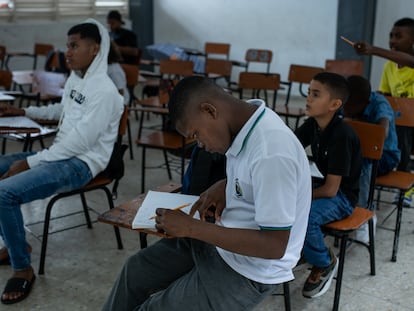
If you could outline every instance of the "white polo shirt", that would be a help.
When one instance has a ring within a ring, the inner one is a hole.
[[[302,146],[292,131],[285,124],[276,113],[266,107],[262,100],[248,100],[249,103],[260,106],[242,128],[234,140],[226,154],[227,160],[227,168],[226,205],[218,225],[231,228],[241,228],[261,230],[290,230],[290,235],[285,255],[280,259],[268,259],[246,256],[230,252],[220,248],[216,248],[224,261],[237,272],[250,279],[264,284],[277,284],[294,279],[292,270],[299,259],[305,237],[311,201],[311,178],[308,160]]]

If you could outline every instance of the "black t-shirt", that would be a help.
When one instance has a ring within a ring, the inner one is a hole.
[[[347,197],[354,207],[357,203],[359,191],[359,181],[362,164],[362,158],[360,144],[358,136],[350,126],[344,122],[341,115],[336,114],[324,131],[320,131],[319,127],[314,118],[307,119],[301,127],[297,129],[296,134],[304,147],[311,146],[313,160],[322,174],[326,177],[329,174],[342,176],[340,189]]]
[[[121,28],[115,32],[110,32],[110,36],[113,41],[118,45],[124,47],[138,47],[137,43],[137,39],[135,33],[129,30],[122,28]],[[124,63],[130,64],[134,64],[136,63],[135,56],[122,54],[123,62]]]

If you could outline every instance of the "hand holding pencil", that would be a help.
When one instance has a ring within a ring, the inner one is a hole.
[[[355,42],[343,36],[340,36],[341,39],[345,42],[352,46],[359,55],[363,55],[367,54],[370,55],[371,53],[372,46],[369,44],[365,42]]]
[[[172,209],[173,210],[175,211],[178,210],[182,209],[190,205],[191,205],[191,203],[188,203],[181,205]],[[150,219],[154,219],[158,216],[157,215],[153,215],[155,216],[150,217]]]

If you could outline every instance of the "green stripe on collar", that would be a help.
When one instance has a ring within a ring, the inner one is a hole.
[[[237,154],[237,157],[240,154],[247,142],[253,130],[259,121],[263,116],[266,111],[266,109],[263,109],[263,110],[254,122],[249,131],[245,137],[243,141],[242,146],[241,148]]]

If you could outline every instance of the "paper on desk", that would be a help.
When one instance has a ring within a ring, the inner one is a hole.
[[[190,203],[192,204],[180,210],[186,213],[190,212],[193,203],[195,203],[199,198],[199,196],[181,194],[177,193],[173,193],[153,191],[149,191],[146,196],[133,221],[132,226],[133,229],[155,229],[155,219],[150,218],[155,215],[156,208],[162,208],[173,209],[179,206],[185,204]],[[199,214],[195,214],[194,217],[197,218]]]
[[[29,118],[24,116],[16,116],[14,117],[1,117],[0,120],[0,126],[3,127],[33,128],[37,128],[42,129],[41,125]]]
[[[324,177],[320,171],[319,170],[315,162],[314,162],[310,160],[309,159],[309,164],[312,178],[313,177],[320,178],[324,178]]]
[[[17,116],[13,117],[0,117],[0,127],[4,127],[27,128],[39,128],[41,132],[37,133],[33,133],[29,135],[32,137],[35,137],[48,134],[56,131],[58,130],[54,129],[43,127],[41,125],[29,118],[24,116]],[[19,138],[25,137],[25,134],[8,134],[8,135]]]

